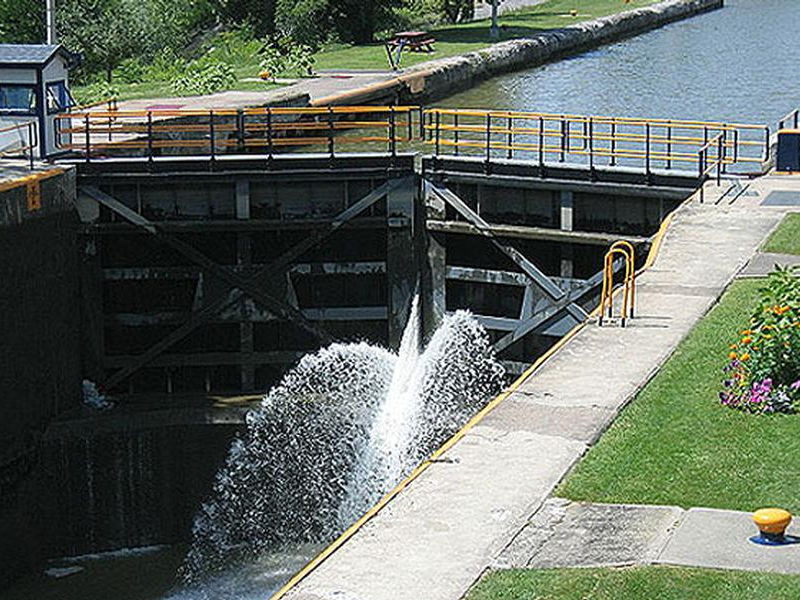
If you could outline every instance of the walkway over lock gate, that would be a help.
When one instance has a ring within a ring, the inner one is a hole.
[[[511,111],[426,108],[411,106],[363,106],[359,107],[257,108],[240,110],[151,110],[147,111],[93,110],[68,114],[58,119],[60,150],[88,162],[117,157],[140,157],[152,161],[165,156],[199,156],[213,161],[226,154],[262,155],[268,168],[275,158],[290,153],[326,154],[333,160],[338,153],[383,152],[392,157],[401,152],[422,152],[440,156],[460,156],[481,159],[489,168],[494,161],[518,160],[542,166],[561,164],[579,165],[591,171],[607,167],[650,173],[661,170],[693,174],[701,181],[728,172],[759,172],[770,157],[770,127],[750,124],[659,119],[645,119]]]

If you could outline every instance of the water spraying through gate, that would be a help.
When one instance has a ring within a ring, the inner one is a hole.
[[[192,543],[181,571],[186,587],[171,598],[262,597],[282,584],[302,563],[297,554],[310,554],[331,541],[448,438],[503,387],[503,369],[495,358],[487,333],[467,311],[447,315],[422,349],[418,300],[414,299],[398,354],[368,343],[337,343],[305,357],[265,397],[259,409],[248,414],[246,433],[232,444],[227,460],[217,475],[212,494],[195,518]],[[248,593],[241,581],[255,570]]]

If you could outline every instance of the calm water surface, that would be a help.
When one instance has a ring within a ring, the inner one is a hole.
[[[467,91],[439,102],[440,106],[506,109],[620,116],[700,119],[772,124],[792,109],[800,107],[800,0],[726,0],[724,8],[556,63],[495,78]]]

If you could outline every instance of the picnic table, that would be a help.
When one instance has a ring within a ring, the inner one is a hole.
[[[434,52],[434,45],[437,40],[427,32],[421,31],[407,31],[395,33],[393,38],[388,42],[391,47],[396,48],[400,47],[401,51],[407,49],[414,52]]]
[[[431,53],[435,51],[434,46],[436,41],[434,37],[427,32],[421,31],[407,31],[395,33],[393,38],[385,42],[385,46],[388,58],[391,65],[394,70],[399,69],[403,51],[422,52]]]

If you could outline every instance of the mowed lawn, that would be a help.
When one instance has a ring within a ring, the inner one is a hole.
[[[542,4],[500,15],[501,36],[500,41],[528,37],[544,30],[564,27],[579,22],[654,4],[658,0],[632,0],[627,3],[622,0],[548,0]],[[488,47],[492,43],[489,36],[490,20],[483,20],[433,29],[429,32],[436,40],[435,53],[424,53],[404,52],[400,67],[407,67],[434,59],[448,57]],[[371,45],[345,46],[320,52],[316,56],[315,70],[385,70],[390,68],[383,43],[379,42]],[[569,12],[574,9],[578,12],[574,17]]]
[[[800,597],[800,576],[660,566],[647,567],[531,570],[519,569],[491,572],[467,595],[467,600],[741,600],[795,600]]]
[[[783,507],[795,513],[800,511],[800,415],[750,415],[721,406],[717,398],[730,343],[736,341],[739,331],[747,326],[749,315],[756,301],[761,279],[734,282],[721,300],[679,346],[675,353],[655,377],[625,410],[556,491],[556,495],[576,500],[709,507],[750,511],[767,506]],[[609,368],[613,368],[613,357],[609,357]]]
[[[762,249],[764,252],[788,254],[800,255],[800,214],[788,214],[784,218],[779,226],[763,245]]]

